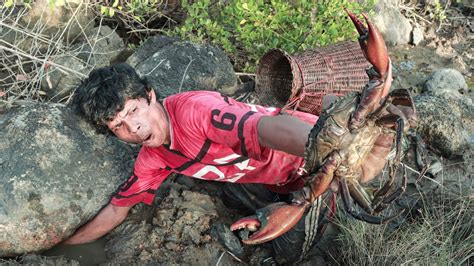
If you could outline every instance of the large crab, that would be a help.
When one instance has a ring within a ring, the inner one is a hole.
[[[339,183],[339,189],[347,212],[355,218],[376,224],[385,223],[401,213],[386,217],[376,215],[404,191],[406,186],[406,175],[403,175],[402,186],[398,187],[394,186],[396,179],[396,171],[401,159],[401,135],[416,124],[416,116],[413,101],[408,91],[403,89],[393,91],[389,93],[392,77],[391,64],[384,41],[380,33],[364,15],[367,26],[353,14],[346,10],[360,35],[359,42],[366,58],[373,66],[367,72],[370,80],[366,87],[359,93],[351,93],[339,99],[323,112],[316,125],[311,131],[307,147],[315,149],[312,154],[306,154],[306,162],[305,169],[311,174],[303,190],[299,194],[304,196],[290,204],[281,202],[273,204],[265,208],[257,210],[256,215],[244,218],[231,225],[231,230],[247,229],[255,232],[247,239],[242,241],[247,244],[258,244],[272,240],[290,230],[302,217],[310,205],[329,188],[331,183],[335,180]],[[394,140],[396,152],[394,159],[389,162],[389,180],[379,189],[372,193],[367,192],[360,183],[359,169],[367,159],[376,141],[387,136]],[[352,199],[365,211],[360,212],[354,206]]]

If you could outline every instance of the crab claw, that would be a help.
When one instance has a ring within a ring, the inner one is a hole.
[[[389,62],[388,52],[384,40],[382,36],[375,26],[370,22],[365,14],[362,14],[367,24],[367,26],[351,12],[346,9],[345,10],[354,24],[360,36],[359,41],[361,48],[366,58],[373,66],[375,70],[380,76],[381,78],[385,78],[386,73],[387,74]]]
[[[370,80],[368,84],[362,92],[361,99],[357,109],[355,110],[349,123],[349,128],[352,130],[360,128],[364,124],[366,117],[377,109],[385,99],[387,96],[391,86],[392,75],[391,64],[383,37],[373,24],[368,19],[366,15],[363,15],[367,24],[367,26],[351,12],[345,9],[360,35],[359,42],[362,50],[366,58],[374,67],[367,72]]]
[[[233,231],[242,229],[252,231],[258,228],[258,231],[254,232],[248,239],[242,240],[243,243],[250,245],[259,244],[270,241],[284,234],[297,224],[302,217],[306,209],[306,205],[302,204],[298,205],[294,204],[288,204],[283,202],[279,202],[257,210],[256,215],[243,218],[232,224],[230,228]]]

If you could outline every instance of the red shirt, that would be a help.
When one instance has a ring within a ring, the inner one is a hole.
[[[193,91],[174,95],[166,98],[163,103],[170,120],[171,141],[169,146],[163,145],[159,147],[142,147],[135,163],[134,173],[113,197],[111,203],[118,206],[131,206],[140,202],[151,204],[158,188],[171,172],[175,172],[195,178],[225,182],[250,183],[260,183],[270,185],[282,186],[297,182],[298,188],[302,186],[301,171],[303,164],[303,158],[260,146],[258,139],[257,125],[260,118],[264,116],[274,116],[280,114],[280,109],[271,107],[267,108],[260,106],[241,103],[216,92],[202,91]],[[295,111],[292,115],[310,124],[314,124],[318,117],[307,113]]]

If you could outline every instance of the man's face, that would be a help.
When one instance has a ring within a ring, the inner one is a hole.
[[[135,143],[153,147],[157,147],[170,142],[169,123],[168,117],[163,107],[156,100],[155,92],[152,89],[149,93],[150,99],[150,103],[144,98],[126,100],[123,110],[117,113],[113,119],[107,123],[108,128],[121,140],[131,143]]]

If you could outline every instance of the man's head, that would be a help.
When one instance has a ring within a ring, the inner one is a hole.
[[[145,145],[155,147],[169,142],[169,124],[167,115],[162,106],[157,101],[155,92],[147,84],[146,79],[141,79],[132,67],[127,64],[121,64],[108,67],[100,68],[92,71],[87,79],[82,82],[77,89],[74,96],[74,103],[79,112],[94,124],[101,128],[108,128],[120,139],[132,143],[141,143]]]

